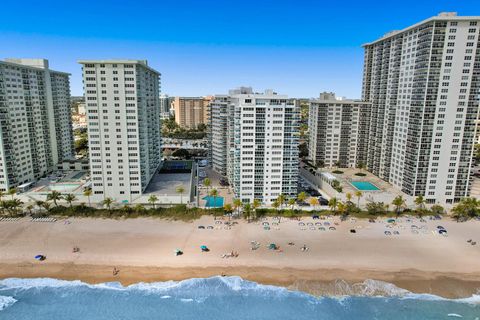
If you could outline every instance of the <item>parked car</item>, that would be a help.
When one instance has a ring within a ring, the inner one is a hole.
[[[306,202],[304,201],[299,201],[296,203],[300,206],[308,206],[310,205]]]
[[[318,200],[320,204],[321,205],[328,205],[329,201],[325,198],[320,196],[319,198],[318,196]]]

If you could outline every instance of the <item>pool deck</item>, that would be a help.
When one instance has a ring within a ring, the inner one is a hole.
[[[354,195],[356,191],[360,191],[364,194],[360,200],[360,205],[362,206],[366,205],[369,201],[383,202],[390,205],[394,198],[400,195],[406,200],[407,206],[411,206],[414,207],[414,197],[407,195],[400,190],[389,183],[377,177],[371,173],[365,170],[361,170],[354,168],[339,168],[338,170],[343,171],[343,174],[336,174],[332,172],[338,169],[335,168],[323,168],[322,170],[332,174],[340,181],[343,191],[335,196],[342,201],[346,201],[346,193],[350,193],[353,197],[352,201],[356,203],[357,199]],[[359,190],[351,184],[352,181],[359,182],[369,182],[375,186],[380,190]],[[360,172],[366,174],[366,176],[358,176],[354,174]]]

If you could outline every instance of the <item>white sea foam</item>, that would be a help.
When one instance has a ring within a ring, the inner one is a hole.
[[[0,311],[1,311],[9,307],[14,304],[14,303],[18,301],[14,298],[9,296],[0,296]]]
[[[185,292],[185,290],[202,290],[202,288],[209,288],[201,294],[207,296],[215,294],[211,287],[220,289],[225,288],[235,292],[258,294],[267,294],[270,296],[282,296],[290,294],[295,294],[313,297],[305,293],[296,291],[292,291],[286,288],[269,285],[265,285],[245,280],[237,276],[224,277],[218,276],[209,278],[195,278],[179,281],[172,281],[148,283],[138,283],[127,286],[123,286],[118,282],[111,282],[91,285],[78,280],[74,281],[70,281],[47,278],[37,278],[31,279],[11,278],[0,280],[0,290],[5,289],[21,289],[40,288],[47,287],[52,288],[75,287],[86,287],[94,289],[127,291],[132,290],[142,291],[154,294],[162,294],[161,299],[171,298],[172,293],[181,292]],[[404,289],[398,287],[391,283],[375,280],[366,280],[361,283],[351,285],[341,280],[335,281],[335,291],[333,298],[339,299],[342,303],[350,297],[354,296],[377,297],[395,297],[403,299],[436,300],[449,301],[472,304],[480,304],[480,295],[472,295],[471,297],[459,299],[447,299],[439,296],[428,294],[416,294]],[[223,291],[219,291],[221,295]]]

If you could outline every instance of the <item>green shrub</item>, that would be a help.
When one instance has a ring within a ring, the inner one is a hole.
[[[356,177],[357,176],[363,177],[367,175],[367,174],[359,172],[355,173]]]

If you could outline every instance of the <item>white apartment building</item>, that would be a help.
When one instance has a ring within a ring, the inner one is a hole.
[[[329,167],[339,166],[340,167],[356,167],[361,163],[365,163],[367,154],[366,143],[368,140],[368,123],[370,116],[371,103],[358,100],[337,99],[334,93],[320,93],[320,98],[309,101],[309,116],[308,120],[309,134],[309,158],[318,165]]]
[[[480,17],[457,16],[456,13],[443,13],[400,31],[394,31],[375,41],[364,45],[365,53],[363,83],[363,99],[372,102],[372,109],[369,132],[367,164],[369,170],[412,196],[423,195],[429,203],[453,203],[469,195],[472,153],[479,107],[480,67]]]
[[[74,159],[73,139],[70,104],[70,97],[69,74],[50,70],[48,61],[43,59],[8,59],[0,62],[0,190],[4,191],[13,188],[22,189],[56,168],[57,164],[66,159]]]
[[[299,114],[299,108],[294,99],[290,99],[285,95],[278,95],[269,89],[263,93],[253,93],[251,88],[241,88],[230,92],[230,102],[227,108],[228,113],[226,139],[227,137],[227,176],[236,197],[245,202],[253,202],[254,199],[258,199],[263,203],[269,204],[282,194],[288,197],[294,197],[297,193],[297,185],[299,160],[298,156],[299,132],[298,128]],[[218,146],[215,137],[212,141],[212,146]]]
[[[90,165],[91,169],[92,189],[95,199],[100,200],[109,196],[118,202],[128,203],[140,197],[160,165],[161,157],[159,86],[160,73],[149,67],[146,60],[80,60],[82,65],[88,128]]]

